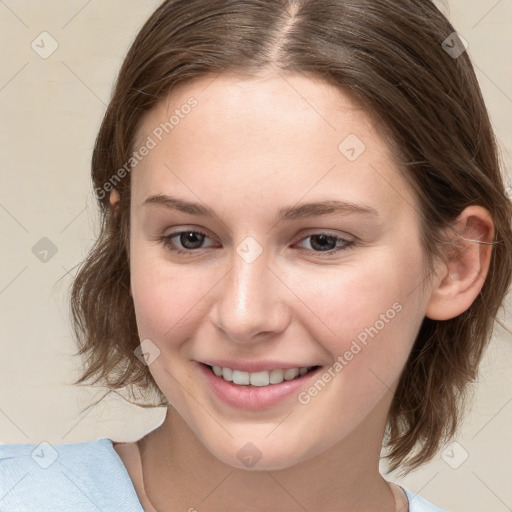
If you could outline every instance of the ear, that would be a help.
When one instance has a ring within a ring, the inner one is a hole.
[[[112,189],[109,196],[109,200],[111,209],[115,217],[117,215],[119,211],[120,201],[120,197],[119,193],[116,189]]]
[[[111,210],[113,211],[114,217],[118,215],[120,206],[120,197],[119,192],[115,189],[113,189],[110,193],[109,199]],[[129,295],[133,298],[131,286],[131,284],[130,283],[129,291]]]
[[[447,229],[445,233],[451,242],[449,253],[445,261],[440,263],[425,315],[429,318],[435,320],[447,320],[456,317],[468,309],[481,291],[489,269],[494,235],[494,226],[489,211],[479,206],[469,206],[460,215],[454,225]]]

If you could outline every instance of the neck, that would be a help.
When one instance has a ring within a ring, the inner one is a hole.
[[[248,470],[235,468],[220,461],[209,453],[174,408],[169,408],[163,424],[139,441],[146,493],[158,511],[174,510],[195,510],[217,512],[231,509],[240,510],[243,503],[246,510],[261,512],[279,508],[280,512],[302,512],[306,510],[321,510],[327,512],[353,512],[360,511],[391,512],[395,510],[394,498],[389,486],[379,472],[379,458],[385,424],[381,419],[380,429],[376,429],[375,418],[386,417],[376,410],[348,437],[322,454],[285,469],[275,470]]]

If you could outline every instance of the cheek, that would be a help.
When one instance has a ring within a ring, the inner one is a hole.
[[[143,248],[139,250],[136,245],[131,260],[130,268],[132,293],[140,339],[149,338],[159,345],[165,341],[166,346],[172,345],[173,340],[185,339],[197,325],[200,318],[204,317],[208,294],[218,279],[217,272],[213,272],[211,268],[205,267],[200,270],[192,266],[172,264],[162,256],[163,249],[151,248]]]
[[[318,275],[312,287],[312,279],[297,279],[294,284],[304,302],[310,306],[315,315],[308,324],[312,337],[320,343],[334,359],[340,355],[355,372],[363,368],[376,368],[391,380],[404,365],[424,315],[420,285],[424,267],[421,249],[409,247],[409,251],[402,251],[398,249],[377,251],[364,265],[358,264],[342,266],[338,270]]]
[[[356,425],[385,397],[390,398],[405,365],[422,320],[422,298],[417,280],[422,270],[421,264],[405,266],[392,264],[393,259],[379,258],[382,264],[361,268],[353,267],[352,271],[335,273],[304,302],[314,305],[314,312],[322,322],[317,319],[308,324],[311,337],[324,347],[333,360],[319,377],[326,384],[324,393],[324,384],[315,383],[298,398],[301,404],[315,403],[316,410],[330,410],[330,417],[324,420],[328,423],[327,430],[338,429],[341,424],[348,430]]]

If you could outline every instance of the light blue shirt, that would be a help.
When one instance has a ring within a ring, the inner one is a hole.
[[[48,443],[34,444],[0,444],[0,512],[144,512],[125,466],[114,449],[112,440],[104,437],[94,441],[52,446]],[[404,489],[410,502],[410,512],[446,512],[406,489]]]

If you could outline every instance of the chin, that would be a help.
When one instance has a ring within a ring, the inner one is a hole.
[[[314,456],[316,454],[305,452],[303,442],[301,446],[296,446],[286,445],[280,440],[269,441],[269,439],[262,438],[259,440],[242,440],[234,438],[228,445],[220,445],[217,443],[213,445],[205,444],[205,448],[210,452],[212,456],[225,464],[234,468],[252,471],[275,471],[289,468],[298,464]]]

